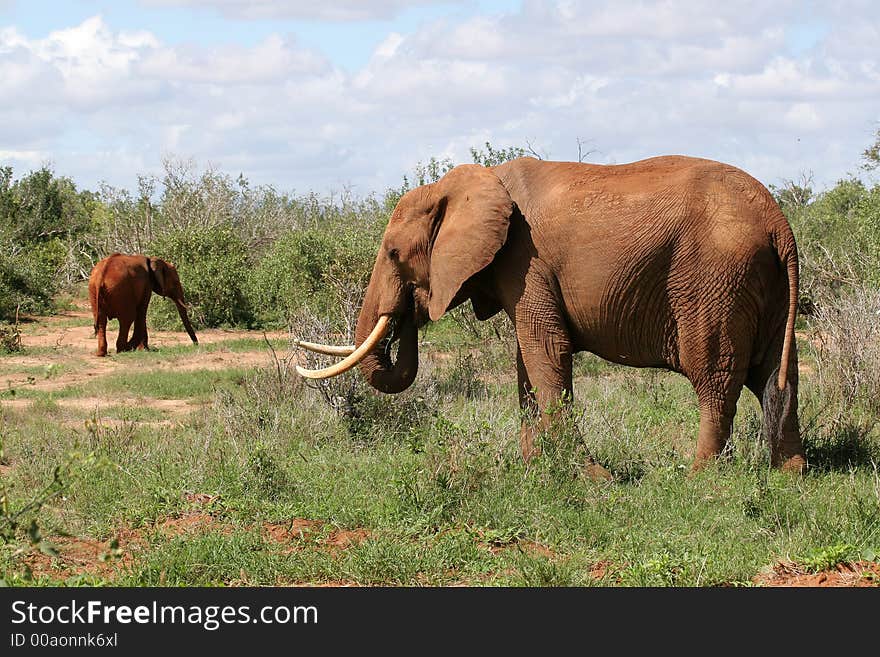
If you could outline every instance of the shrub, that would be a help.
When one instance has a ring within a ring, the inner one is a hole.
[[[206,227],[190,226],[182,229],[169,231],[152,241],[149,255],[163,258],[174,263],[180,276],[186,301],[191,308],[191,316],[196,327],[210,327],[240,325],[250,325],[253,318],[250,303],[243,290],[251,266],[247,246],[229,225],[220,225]],[[177,325],[179,321],[174,306],[169,303],[152,303],[150,309],[151,322],[159,326]]]
[[[806,445],[810,462],[825,467],[848,467],[859,462],[869,462],[880,457],[880,442],[877,431],[880,414],[880,291],[862,287],[835,298],[821,299],[815,315],[811,320],[811,344],[816,362],[816,374],[806,400],[808,405],[819,406],[814,413],[816,426],[807,433]]]
[[[248,295],[256,311],[257,320],[264,325],[287,326],[292,317],[311,301],[316,300],[318,306],[324,306],[326,300],[321,298],[321,284],[330,249],[329,241],[315,231],[297,231],[289,234],[276,241],[252,271],[247,281]]]
[[[87,272],[93,255],[86,243],[96,206],[94,196],[89,192],[78,192],[70,179],[54,176],[50,169],[44,167],[14,182],[11,167],[0,167],[0,317],[11,319],[17,310],[29,313],[49,312],[54,308],[52,299],[62,285],[78,280]]]
[[[47,242],[30,245],[26,248],[13,246],[0,252],[0,316],[7,319],[14,319],[16,312],[27,313],[42,313],[51,311],[54,307],[53,296],[58,290],[58,273],[63,264],[66,253],[64,245],[60,240],[54,239]]]
[[[799,247],[801,266],[801,291],[803,308],[813,308],[820,298],[828,300],[863,283],[876,287],[880,286],[880,185],[869,189],[860,180],[848,179],[839,182],[836,186],[813,199],[811,190],[791,184],[782,190],[776,190],[776,197],[792,225]]]
[[[22,351],[21,333],[17,324],[0,324],[0,354],[11,353]]]
[[[337,415],[352,438],[369,442],[380,437],[410,442],[418,442],[417,432],[435,415],[439,399],[432,377],[423,377],[399,395],[386,395],[376,392],[357,371],[323,380],[309,381],[306,385],[316,391],[323,403]],[[296,321],[299,338],[311,341],[317,341],[328,335],[329,322],[313,317],[300,315]],[[298,349],[297,356],[305,367],[312,368],[327,366],[327,357]],[[344,304],[343,321],[352,327],[356,317],[357,307],[352,304]]]
[[[375,220],[358,221],[353,217],[331,221],[289,233],[275,242],[252,271],[247,283],[248,295],[259,322],[265,325],[288,326],[299,313],[306,313],[328,318],[335,330],[347,329],[342,320],[341,304],[350,301],[358,304],[369,279],[384,224]]]

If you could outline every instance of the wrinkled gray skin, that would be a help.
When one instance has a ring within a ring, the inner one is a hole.
[[[569,397],[572,390],[572,354],[585,349],[617,364],[671,369],[689,378],[699,399],[700,423],[694,462],[695,469],[720,453],[728,439],[740,392],[744,385],[762,400],[775,465],[798,472],[806,466],[797,421],[797,356],[793,333],[797,294],[797,250],[790,226],[767,190],[758,181],[732,166],[701,159],[669,155],[615,167],[522,158],[494,167],[458,166],[437,182],[411,190],[401,198],[392,215],[376,259],[357,325],[356,343],[361,345],[383,313],[394,317],[393,339],[400,342],[396,360],[392,361],[386,344],[372,352],[359,366],[370,385],[385,393],[398,393],[412,384],[418,368],[417,328],[469,299],[479,320],[503,310],[516,327],[519,401],[526,414],[541,420],[523,422],[520,447],[526,460],[536,453],[534,434],[553,422],[554,413],[538,413]]]

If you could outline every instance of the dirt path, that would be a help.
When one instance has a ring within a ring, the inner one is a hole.
[[[265,347],[256,347],[252,350],[224,349],[222,343],[246,338],[262,339],[264,332],[241,330],[207,329],[198,332],[199,346],[193,345],[185,331],[150,330],[150,346],[160,351],[164,348],[181,345],[190,346],[191,350],[154,363],[115,357],[114,346],[117,324],[114,320],[108,327],[108,341],[111,345],[110,354],[102,359],[94,355],[97,344],[92,325],[92,317],[86,301],[79,301],[75,308],[50,317],[31,318],[21,324],[23,354],[0,357],[0,390],[21,389],[49,392],[130,370],[141,372],[216,370],[238,367],[260,367],[271,363],[271,355]],[[189,400],[145,399],[81,397],[56,401],[62,407],[100,410],[128,403],[151,407],[171,415],[189,412],[195,407]],[[32,400],[0,397],[0,408],[26,408]],[[268,339],[288,339],[287,331],[266,332]],[[220,345],[210,350],[204,348],[209,345]]]

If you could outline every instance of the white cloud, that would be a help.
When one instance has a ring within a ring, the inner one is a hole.
[[[0,78],[10,103],[0,104],[1,159],[26,168],[37,159],[55,161],[59,171],[93,187],[100,178],[125,187],[135,185],[136,174],[159,171],[163,155],[173,152],[286,189],[330,191],[349,184],[364,194],[397,184],[416,161],[446,155],[467,162],[471,145],[530,145],[556,159],[576,159],[579,138],[590,145],[592,162],[622,162],[663,153],[683,153],[718,158],[743,167],[767,183],[797,176],[800,170],[813,170],[817,182],[832,182],[855,168],[880,115],[880,66],[876,49],[880,34],[869,4],[847,3],[848,13],[819,7],[812,19],[822,24],[816,43],[796,54],[787,47],[786,28],[804,21],[799,3],[730,2],[711,6],[696,0],[637,3],[525,0],[520,11],[494,15],[457,14],[407,30],[394,25],[361,68],[350,73],[332,64],[330,53],[304,48],[294,35],[271,35],[252,45],[205,46],[165,43],[149,30],[118,31],[99,16],[34,40],[11,28],[0,28]],[[370,11],[394,13],[407,3],[324,3],[333,11],[369,5]],[[203,2],[228,14],[246,12],[244,2]],[[305,11],[306,3],[277,3],[275,11]],[[252,9],[268,11],[268,4],[256,3]]]
[[[439,2],[435,0],[371,0],[367,2],[363,0],[325,0],[319,3],[312,0],[141,0],[144,5],[158,7],[190,7],[214,10],[227,17],[235,19],[302,19],[341,22],[386,19],[392,18],[403,10],[415,6],[444,5],[457,4],[465,0],[446,0]]]
[[[226,46],[221,49],[207,50],[199,48],[156,48],[149,55],[145,56],[136,71],[145,78],[163,80],[174,83],[186,82],[193,83],[238,84],[256,85],[280,82],[295,74],[320,73],[327,70],[329,66],[325,60],[314,53],[298,49],[295,44],[289,43],[276,34],[250,48],[235,46]]]
[[[822,119],[814,107],[809,103],[796,103],[788,109],[785,115],[786,122],[796,129],[809,132],[817,130],[824,127]]]

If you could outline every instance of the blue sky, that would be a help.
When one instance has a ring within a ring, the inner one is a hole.
[[[0,0],[0,99],[0,161],[21,173],[45,163],[89,189],[102,182],[134,189],[141,174],[160,176],[166,159],[191,160],[196,168],[208,166],[286,191],[332,193],[345,188],[363,194],[382,191],[431,156],[469,161],[469,148],[489,141],[497,147],[528,144],[551,159],[577,159],[579,140],[595,163],[618,163],[664,153],[682,153],[724,160],[745,169],[769,185],[809,176],[819,189],[859,170],[860,155],[880,125],[880,27],[873,0],[845,0],[837,3],[735,0],[721,4],[690,0],[447,0],[304,1],[234,0]]]

